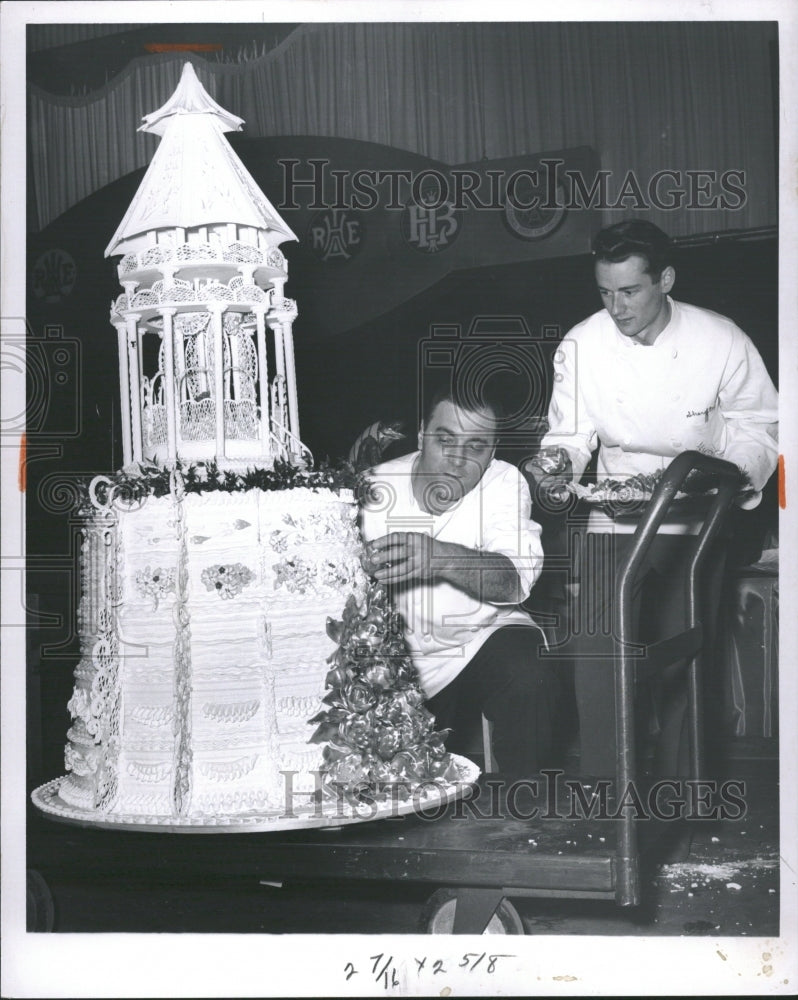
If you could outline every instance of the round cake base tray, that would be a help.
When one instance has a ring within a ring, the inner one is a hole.
[[[103,813],[71,806],[59,798],[58,792],[64,777],[56,779],[36,789],[31,796],[34,805],[54,820],[87,827],[128,830],[193,834],[275,832],[320,828],[335,829],[343,826],[417,813],[430,816],[457,799],[470,796],[481,770],[467,758],[451,755],[460,775],[459,781],[445,784],[430,781],[417,787],[405,801],[393,796],[388,801],[364,803],[357,807],[342,799],[328,799],[303,802],[303,797],[295,793],[294,803],[279,810],[243,813],[238,815],[209,817],[192,814],[182,818],[118,813]]]

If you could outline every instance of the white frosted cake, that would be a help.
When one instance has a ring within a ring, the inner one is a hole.
[[[322,747],[308,742],[315,728],[307,722],[320,708],[334,643],[326,633],[327,617],[340,618],[349,594],[361,600],[366,582],[360,566],[355,507],[351,492],[304,488],[266,491],[183,493],[178,489],[168,496],[146,496],[140,505],[115,498],[89,518],[81,553],[83,588],[80,615],[81,660],[75,672],[75,689],[68,706],[73,719],[65,756],[68,773],[57,793],[65,803],[83,809],[157,817],[228,814],[279,809],[284,804],[287,784],[291,793],[313,792],[322,762]]]
[[[67,774],[32,793],[42,810],[88,821],[193,826],[255,821],[300,808],[343,797],[356,807],[364,798],[458,781],[458,773],[437,734],[384,594],[361,571],[351,470],[313,469],[312,456],[300,438],[293,330],[297,304],[283,294],[289,270],[278,244],[295,238],[223,137],[244,123],[212,100],[187,62],[176,91],[141,127],[162,138],[155,155],[105,254],[122,257],[117,271],[123,291],[112,304],[110,318],[118,343],[123,470],[112,477],[97,477],[88,489],[81,556],[80,657],[69,707],[72,719],[65,756]]]

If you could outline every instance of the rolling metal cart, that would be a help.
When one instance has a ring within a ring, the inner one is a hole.
[[[64,820],[72,828],[39,822],[29,847],[29,866],[35,870],[28,886],[33,925],[45,930],[52,911],[45,882],[49,871],[67,867],[89,879],[102,876],[128,881],[140,873],[190,877],[192,873],[277,881],[374,880],[424,884],[435,888],[421,916],[420,929],[432,933],[524,933],[523,922],[511,901],[512,897],[595,899],[631,908],[641,902],[640,859],[645,846],[632,809],[619,810],[618,815],[584,815],[590,788],[582,779],[570,781],[558,772],[543,772],[535,789],[530,782],[506,783],[499,774],[483,774],[470,796],[444,803],[433,811],[390,817],[382,821],[279,833],[237,833],[233,841],[211,834],[225,832],[225,827],[211,828],[187,842],[179,827],[159,829],[156,847],[151,831],[78,828],[82,824]],[[647,648],[645,670],[654,671],[681,660],[687,660],[691,778],[702,778],[701,663],[704,635],[699,608],[700,571],[740,483],[739,471],[728,462],[686,451],[667,468],[640,520],[631,547],[619,570],[616,605],[621,640],[615,664],[617,756],[616,789],[623,789],[638,778],[635,759],[634,696],[637,661],[624,637],[630,634],[632,586],[645,554],[689,473],[694,470],[717,478],[717,492],[704,498],[706,508],[684,582],[688,613],[687,630]]]

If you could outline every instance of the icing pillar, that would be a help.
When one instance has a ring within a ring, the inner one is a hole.
[[[129,466],[132,461],[131,408],[130,385],[128,355],[126,341],[126,324],[118,321],[115,325],[117,332],[121,406],[123,449],[123,466]]]
[[[270,416],[268,370],[268,359],[266,341],[266,332],[265,315],[262,309],[256,312],[256,337],[258,364],[258,385],[260,412],[260,423],[259,428],[263,453],[267,454],[271,451],[270,436]]]
[[[282,335],[285,353],[286,371],[286,383],[288,403],[289,428],[291,435],[291,453],[297,452],[297,445],[300,439],[299,431],[298,403],[295,370],[295,363],[292,326],[290,322],[282,323]]]
[[[175,309],[163,309],[164,376],[167,432],[167,459],[170,464],[174,464],[177,459],[176,410],[174,340],[172,319],[175,313]]]
[[[138,346],[138,334],[137,325],[140,317],[135,314],[127,314],[126,319],[128,366],[129,384],[127,388],[130,400],[132,432],[132,444],[133,460],[139,463],[142,459],[141,392],[141,381]]]
[[[215,420],[215,455],[217,459],[223,459],[225,455],[224,359],[224,343],[221,306],[214,304],[210,307],[214,364],[214,391],[213,389]]]
[[[283,377],[285,388],[288,418],[287,448],[294,457],[301,457],[302,449],[299,431],[298,399],[296,381],[296,372],[292,325],[298,314],[295,301],[284,297],[285,278],[275,278],[273,282],[274,289],[272,299],[274,314],[273,328],[275,337],[275,347],[278,375]]]
[[[285,357],[282,328],[281,324],[277,321],[273,321],[269,324],[274,336],[275,354],[275,366],[276,372],[274,382],[275,399],[273,401],[271,420],[278,438],[281,444],[285,444],[285,435],[286,429],[284,419],[285,387]]]

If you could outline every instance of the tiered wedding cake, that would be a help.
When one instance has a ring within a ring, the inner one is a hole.
[[[367,785],[450,781],[458,776],[425,710],[409,660],[398,646],[387,603],[361,572],[354,497],[333,471],[312,470],[309,452],[300,441],[292,330],[297,306],[283,295],[288,269],[278,244],[294,237],[223,137],[242,122],[219,107],[203,89],[189,63],[174,96],[142,125],[163,140],[105,255],[123,255],[117,271],[124,291],[112,305],[111,319],[118,336],[125,467],[115,476],[96,478],[87,490],[81,559],[80,662],[76,669],[64,777],[33,794],[44,810],[105,820],[186,825],[221,823],[296,809],[285,796],[310,795],[337,783],[354,802]],[[362,656],[328,663],[345,631],[348,641],[363,622],[371,655],[382,652],[376,674]],[[363,719],[374,731],[364,740]],[[363,704],[351,704],[350,689]]]

